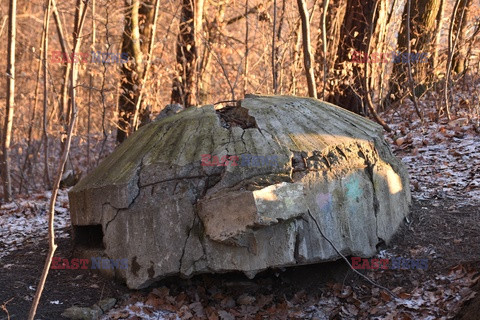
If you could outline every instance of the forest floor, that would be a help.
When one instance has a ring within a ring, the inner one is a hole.
[[[369,283],[350,270],[344,261],[266,271],[251,281],[241,274],[201,275],[188,280],[176,278],[166,279],[144,290],[128,290],[124,285],[101,277],[88,270],[51,270],[38,310],[36,319],[62,319],[61,312],[72,306],[88,307],[105,298],[115,298],[118,302],[101,319],[373,319],[478,319],[480,303],[480,142],[478,110],[466,108],[454,115],[450,121],[432,122],[434,110],[425,106],[427,122],[423,125],[414,115],[409,104],[399,112],[383,114],[395,131],[386,136],[396,155],[402,159],[410,171],[413,202],[410,216],[389,244],[378,253],[377,258],[428,259],[427,269],[393,269],[359,270],[371,279],[394,292],[397,298],[393,298],[385,291]],[[44,263],[48,247],[45,237],[47,226],[46,208],[49,197],[49,191],[17,199],[0,207],[0,319],[26,319]],[[71,258],[73,253],[69,222],[67,190],[61,190],[56,209],[56,233],[59,246],[55,256]]]

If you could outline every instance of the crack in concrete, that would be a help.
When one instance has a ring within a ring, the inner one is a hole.
[[[192,224],[189,229],[188,233],[183,246],[182,249],[182,253],[179,262],[179,272],[183,271],[182,270],[183,260],[186,250],[186,247],[192,231],[195,225],[195,223],[198,217],[198,215],[195,211],[196,211],[194,207],[194,212],[195,214]]]
[[[113,222],[117,217],[120,212],[120,211],[124,211],[128,210],[132,207],[136,200],[139,196],[141,192],[140,179],[140,173],[143,166],[143,157],[142,159],[135,175],[136,178],[137,192],[130,203],[127,207],[128,208],[117,208],[110,204],[109,202],[107,203],[102,204],[102,206],[106,204],[110,205],[113,208],[117,210],[117,211],[113,218],[106,223],[105,226],[105,230],[104,234],[106,233],[111,222]]]

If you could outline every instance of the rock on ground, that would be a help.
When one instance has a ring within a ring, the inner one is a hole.
[[[377,245],[390,240],[409,210],[410,196],[408,175],[400,161],[394,157],[383,137],[381,127],[366,119],[336,106],[313,99],[282,96],[248,96],[236,105],[217,110],[211,105],[186,110],[144,126],[123,143],[92,172],[78,183],[69,193],[74,239],[80,252],[88,256],[94,253],[113,259],[128,259],[128,268],[107,270],[111,274],[124,279],[130,288],[142,288],[162,278],[173,275],[190,276],[198,273],[240,271],[251,277],[267,268],[307,264],[339,259],[339,255],[318,230],[316,223],[342,254],[367,257],[375,254]],[[275,154],[276,163],[251,162],[247,167],[240,161],[223,166],[201,166],[204,154],[216,155],[220,160],[224,156],[264,156],[257,159],[270,159]]]

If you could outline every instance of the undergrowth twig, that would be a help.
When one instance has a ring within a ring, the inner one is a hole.
[[[307,210],[309,215],[315,223],[316,226],[322,236],[334,249],[343,259],[348,265],[350,269],[363,278],[373,285],[381,289],[386,291],[389,294],[396,299],[398,299],[398,296],[393,293],[392,291],[385,287],[377,283],[361,273],[352,267],[352,266],[348,260],[336,247],[331,240],[330,240],[325,236],[320,227],[317,221],[311,213],[310,210]]]

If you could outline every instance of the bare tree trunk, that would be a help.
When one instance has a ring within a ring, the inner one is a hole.
[[[16,14],[17,8],[16,0],[9,0],[9,15],[8,38],[8,58],[6,74],[7,72],[7,96],[3,138],[2,144],[3,158],[3,168],[4,200],[11,201],[12,193],[11,178],[9,152],[11,140],[13,119],[15,106],[15,55],[16,33]]]
[[[461,24],[464,17],[466,3],[465,0],[456,0],[453,10],[451,19],[450,24],[448,36],[448,56],[447,61],[445,81],[444,90],[444,107],[439,109],[438,114],[440,116],[443,109],[445,110],[448,119],[450,120],[449,99],[450,78],[452,69],[453,56],[456,48],[457,41],[459,37],[458,33],[461,29]],[[458,26],[457,30],[455,37],[454,35],[456,22],[458,22]],[[459,13],[460,18],[456,18]],[[459,7],[463,4],[462,8]]]
[[[204,39],[203,27],[204,5],[204,0],[195,0],[194,25],[194,33],[195,37],[194,40],[196,48],[195,71],[193,80],[195,84],[195,101],[198,105],[200,102],[200,91],[202,87],[201,79],[200,75],[201,69],[201,65],[199,56],[200,52],[204,52],[204,46],[205,48]]]
[[[291,70],[290,71],[291,76],[289,88],[289,93],[295,95],[296,95],[297,91],[297,83],[298,81],[296,73],[299,68],[300,49],[302,37],[301,36],[301,24],[300,20],[297,27],[296,25],[295,39],[295,43],[293,44],[294,48],[292,56]]]
[[[46,281],[53,257],[57,247],[55,242],[54,223],[55,205],[60,184],[66,162],[68,158],[72,137],[76,122],[77,116],[77,109],[75,101],[75,91],[77,67],[73,66],[72,68],[71,77],[70,95],[71,107],[71,116],[66,139],[58,168],[54,185],[53,187],[49,205],[49,249],[39,284],[29,313],[28,320],[34,320],[34,319],[38,306]],[[88,0],[77,0],[77,18],[75,22],[74,41],[72,56],[73,57],[80,47],[81,34],[85,20],[88,3]],[[73,64],[73,58],[71,63]]]
[[[195,17],[194,0],[182,0],[181,14],[179,27],[179,31],[177,39],[176,54],[176,58],[178,74],[176,78],[174,79],[171,97],[172,102],[181,104],[186,107],[189,107],[195,104],[194,99],[196,95],[194,91],[194,78],[197,53],[197,49],[195,46]]]
[[[202,54],[198,56],[198,64],[199,68],[197,77],[198,87],[198,91],[197,93],[198,99],[197,103],[201,105],[208,103],[210,87],[210,79],[209,81],[211,61],[213,54],[213,48],[219,39],[219,36],[223,31],[224,26],[238,21],[243,17],[257,9],[256,8],[250,9],[243,14],[236,17],[232,18],[225,23],[224,19],[225,17],[225,2],[218,2],[217,7],[217,12],[214,16],[214,20],[212,21],[205,20],[205,31],[206,37],[203,42]],[[197,53],[199,48],[197,45]]]
[[[431,58],[432,68],[434,75],[437,75],[437,68],[439,63],[438,58],[439,58],[439,54],[441,38],[441,33],[443,25],[443,20],[445,8],[445,4],[446,0],[440,0],[440,7],[438,11],[436,20],[435,37],[434,49]]]
[[[122,143],[134,127],[131,120],[134,120],[138,101],[140,96],[141,89],[145,68],[144,64],[145,58],[148,54],[149,43],[152,36],[154,13],[154,8],[153,1],[147,1],[133,0],[131,6],[128,5],[130,1],[125,0],[125,4],[129,9],[126,14],[122,46],[122,53],[127,53],[132,59],[122,65],[122,70],[121,89],[118,106],[119,112],[117,135],[117,142]]]
[[[323,0],[322,25],[321,24],[322,30],[322,38],[323,60],[322,62],[323,66],[323,77],[322,96],[322,100],[325,100],[325,94],[327,83],[328,72],[327,53],[327,33],[326,24],[328,8],[329,4],[329,0]]]
[[[51,0],[47,0],[47,6],[45,14],[44,28],[45,32],[44,42],[43,61],[43,90],[43,127],[42,125],[43,133],[43,137],[42,135],[44,150],[44,177],[46,186],[49,190],[51,188],[51,184],[49,172],[48,149],[48,135],[47,131],[48,111],[48,37],[50,17],[52,2]]]
[[[420,0],[412,2],[410,17],[411,52],[418,54],[428,55],[435,51],[435,43],[437,28],[437,22],[436,20],[439,15],[442,0]],[[392,101],[399,100],[408,95],[408,90],[403,88],[408,88],[408,67],[403,58],[399,63],[395,63],[393,72],[392,83],[392,89],[390,95]],[[433,77],[432,70],[434,66],[433,59],[431,58],[427,61],[420,63],[418,62],[414,64],[415,95],[420,96],[426,91]],[[398,55],[403,55],[407,54],[408,41],[407,38],[407,8],[405,8],[402,20],[402,30],[398,37]]]
[[[68,62],[63,65],[63,71],[64,79],[61,90],[62,92],[62,97],[60,102],[58,116],[61,122],[65,126],[68,121],[66,113],[68,104],[68,85],[69,79],[70,65]],[[63,53],[67,54],[70,52],[68,44],[64,35],[63,30],[62,23],[57,9],[55,0],[52,0],[52,10],[55,20],[57,32],[59,40]]]
[[[249,54],[249,43],[248,39],[249,35],[249,27],[248,14],[249,0],[245,0],[245,25],[244,56],[244,86],[243,90],[244,96],[247,94],[248,88],[248,82],[249,62],[248,58]]]
[[[273,17],[272,38],[271,59],[272,71],[273,93],[277,94],[277,81],[278,75],[277,76],[276,52],[277,54],[276,45],[276,34],[275,29],[276,31],[277,11],[277,1],[273,0]]]
[[[282,58],[279,57],[284,55],[284,50],[282,53],[280,49],[281,45],[282,41],[282,32],[285,19],[286,9],[285,11],[286,5],[286,0],[282,0],[281,12],[276,33],[276,42],[277,44],[275,47],[275,60],[276,80],[277,92],[279,87],[281,91],[280,94],[282,94],[283,89],[282,91],[283,75],[284,71],[281,65]],[[279,74],[280,71],[280,76]]]
[[[415,93],[415,84],[412,73],[411,58],[411,37],[410,32],[411,10],[411,0],[406,0],[408,1],[407,10],[407,24],[406,28],[407,38],[407,52],[408,74],[409,84],[412,101],[414,105],[417,114],[423,122],[424,119],[423,114],[420,110],[417,101]]]
[[[137,131],[138,125],[138,118],[144,89],[149,70],[151,65],[151,61],[153,56],[153,50],[155,39],[156,30],[156,26],[159,8],[160,0],[155,0],[155,8],[153,12],[153,21],[148,24],[151,28],[150,33],[148,45],[147,49],[148,53],[145,68],[142,74],[142,77],[140,83],[139,95],[136,102],[134,118],[133,119],[133,129]]]
[[[309,15],[306,3],[304,0],[297,0],[300,15],[302,23],[303,52],[304,56],[304,66],[306,74],[309,96],[317,99],[317,95],[315,79],[313,64],[313,60],[311,51],[310,34],[310,30]]]
[[[347,0],[332,1],[324,0],[322,5],[323,7],[321,23],[319,27],[322,32],[318,34],[317,45],[315,51],[315,60],[317,68],[317,74],[319,78],[321,74],[319,67],[323,65],[324,67],[323,73],[327,73],[330,77],[333,70],[334,72],[335,62],[337,59],[337,53],[339,49],[339,44],[341,40],[341,28],[343,24],[347,6]],[[326,94],[331,91],[329,77],[325,77],[326,83],[324,83]],[[323,33],[324,25],[325,23],[325,31]],[[322,96],[323,94],[323,88],[322,90]]]
[[[363,79],[364,95],[368,109],[375,120],[388,132],[392,131],[390,127],[381,119],[377,112],[371,97],[370,86],[370,81],[371,77],[369,71],[369,64],[367,59],[364,63],[364,75]],[[372,22],[370,25],[370,31],[367,38],[366,48],[365,55],[368,57],[370,54],[370,48],[373,34],[374,30],[374,26],[373,21],[375,21],[377,10],[378,2],[375,2],[375,5],[373,9],[372,16]]]
[[[32,145],[33,133],[34,125],[39,98],[40,79],[43,63],[44,40],[45,34],[45,29],[43,29],[40,43],[39,62],[38,60],[36,81],[34,93],[34,102],[32,110],[28,132],[27,145],[24,162],[21,169],[22,177],[19,188],[19,193],[21,193],[24,185],[28,183],[30,179],[34,180],[36,177],[26,177],[30,171],[31,170],[32,162],[30,158],[31,153],[35,156],[37,152],[34,151],[35,148]],[[28,185],[26,185],[25,190],[28,194]]]
[[[466,46],[468,21],[471,19],[471,12],[472,0],[462,0],[460,6],[464,12],[463,14],[457,16],[455,23],[455,29],[458,33],[459,37],[458,42],[458,51],[455,52],[453,58],[453,69],[455,73],[460,74],[464,72],[466,67],[466,61],[468,57],[467,55],[468,47]]]
[[[90,154],[91,136],[90,138],[91,132],[91,116],[93,89],[94,82],[93,79],[93,74],[94,73],[90,72],[89,81],[88,107],[87,114],[87,173],[90,169],[91,158]],[[95,48],[96,42],[96,26],[95,21],[96,5],[95,0],[92,0],[92,19],[91,23],[92,31],[92,51],[96,52]]]

